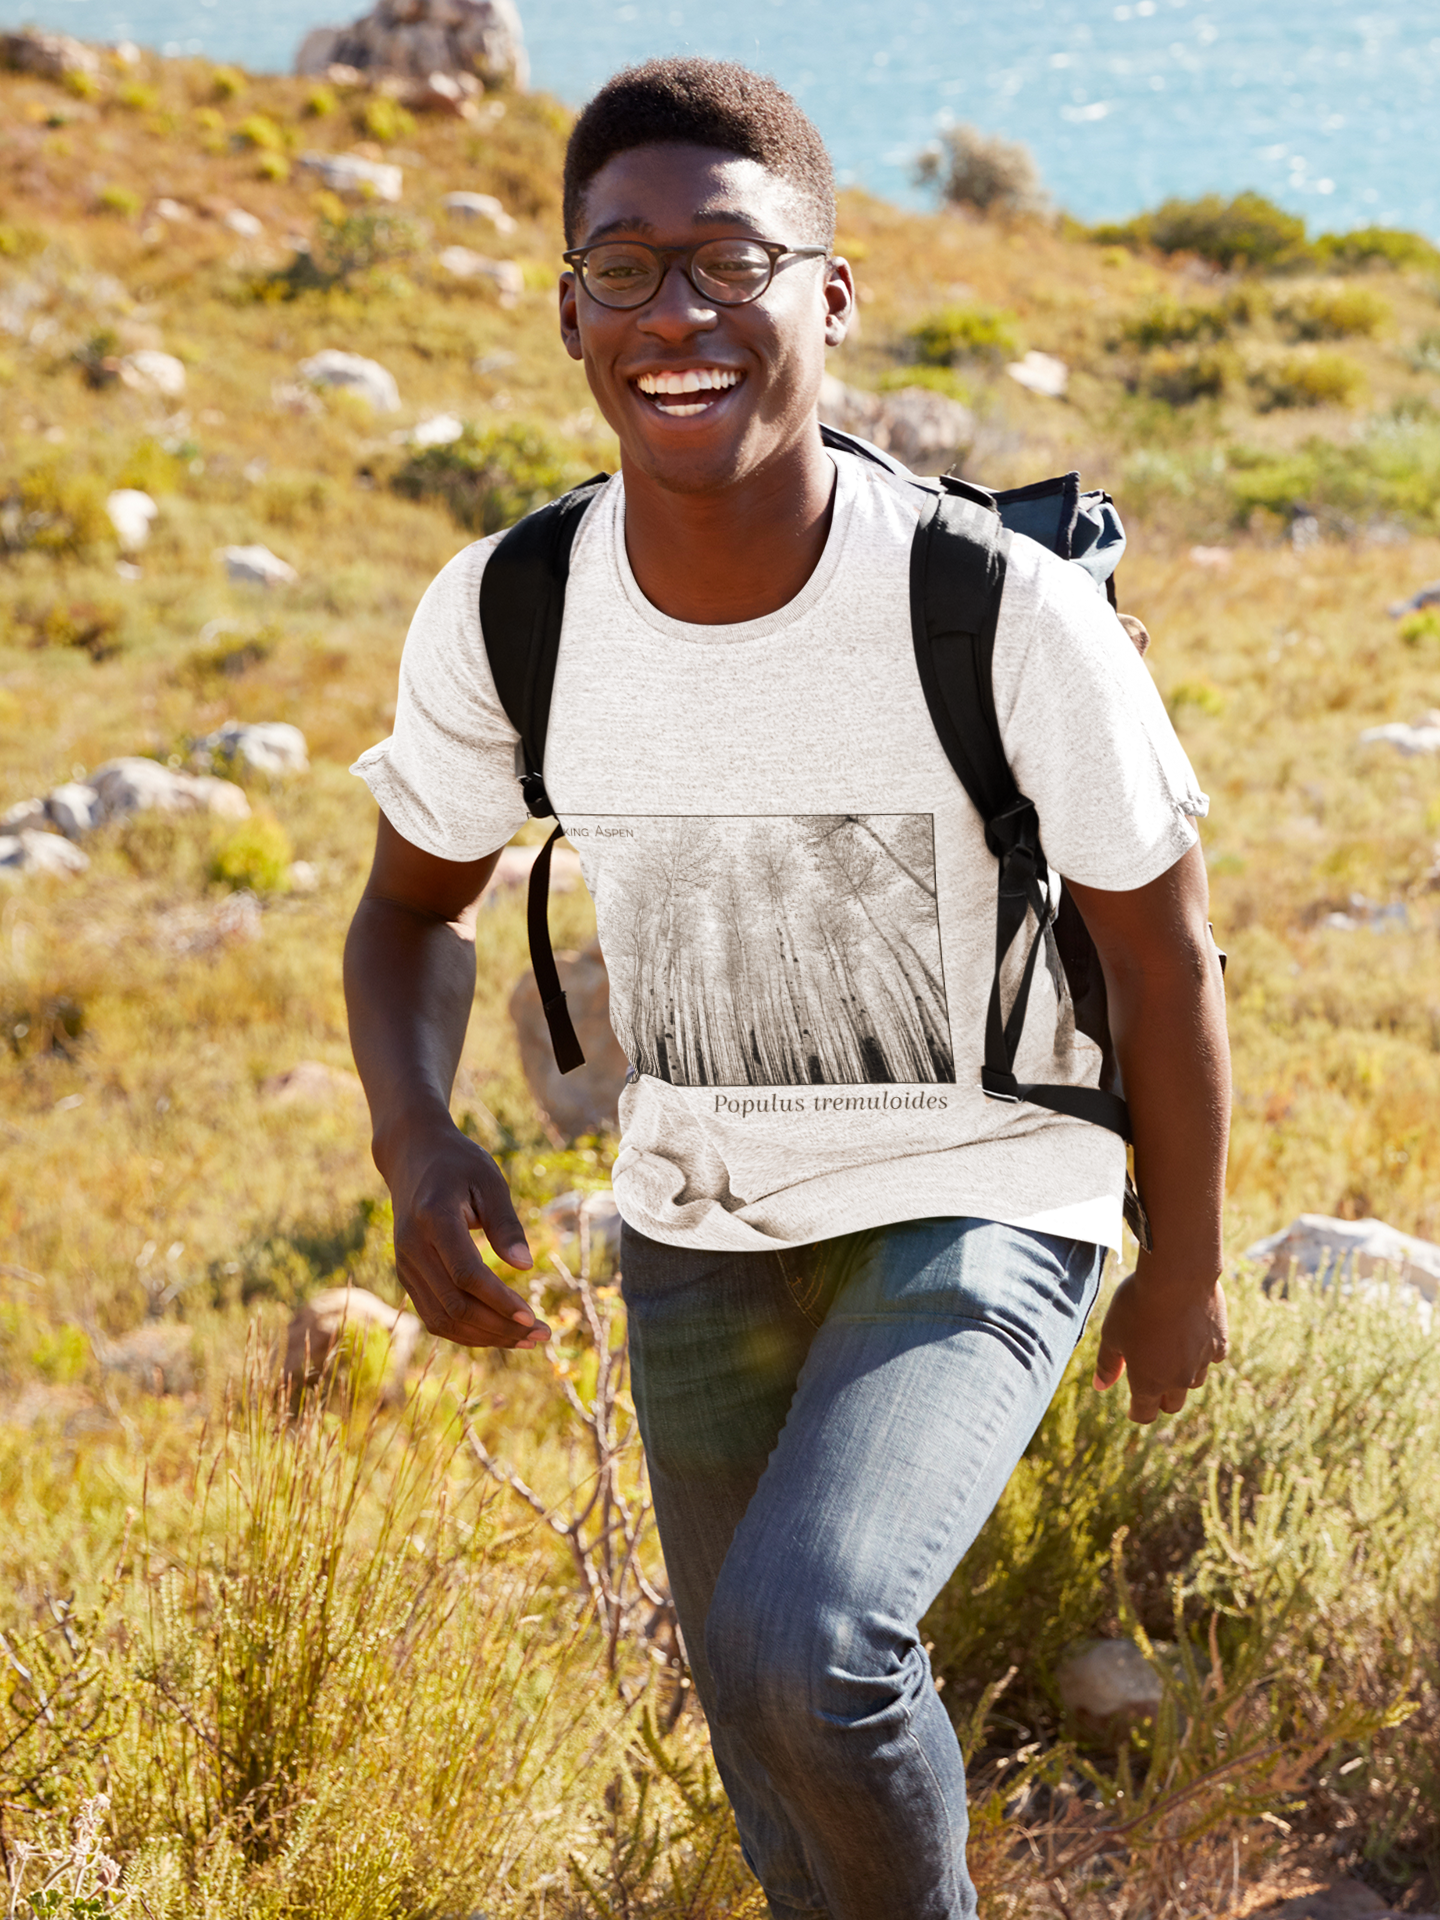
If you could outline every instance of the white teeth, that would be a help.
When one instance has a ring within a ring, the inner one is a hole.
[[[740,376],[736,371],[713,368],[688,369],[683,372],[666,372],[639,375],[636,383],[641,391],[650,395],[672,394],[677,395],[706,391],[722,391],[738,384]]]
[[[679,417],[699,414],[707,410],[711,402],[705,401],[691,404],[671,404],[663,405],[661,410],[671,417]]]

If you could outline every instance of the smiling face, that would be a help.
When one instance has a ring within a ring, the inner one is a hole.
[[[813,434],[826,347],[842,340],[855,298],[849,268],[842,260],[781,258],[767,292],[742,306],[727,306],[698,293],[676,262],[651,300],[634,309],[609,309],[591,298],[568,272],[561,281],[561,332],[571,356],[582,361],[597,404],[621,442],[626,473],[642,473],[665,490],[694,493],[728,488],[773,466]],[[576,245],[630,239],[661,247],[689,247],[708,241],[744,238],[801,247],[818,243],[800,194],[782,177],[756,161],[705,147],[676,144],[634,148],[615,156],[588,182]]]

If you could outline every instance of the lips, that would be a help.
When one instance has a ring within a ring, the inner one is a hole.
[[[715,366],[698,366],[679,370],[665,370],[644,373],[636,377],[632,384],[649,402],[655,411],[672,418],[695,416],[708,412],[745,379],[738,369]]]

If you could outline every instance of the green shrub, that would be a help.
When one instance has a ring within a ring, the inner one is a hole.
[[[260,154],[256,167],[256,177],[267,180],[283,182],[289,179],[291,170],[289,162],[282,153],[267,150]]]
[[[1217,398],[1225,391],[1230,372],[1230,357],[1214,350],[1171,351],[1162,349],[1147,356],[1138,385],[1143,392],[1172,406],[1187,406],[1202,398]]]
[[[1344,271],[1376,265],[1400,269],[1413,266],[1433,269],[1440,266],[1440,249],[1423,236],[1409,231],[1371,226],[1342,234],[1320,234],[1313,243],[1313,253],[1319,263]]]
[[[319,85],[312,88],[307,94],[303,109],[305,116],[313,118],[326,117],[337,110],[339,100],[333,89],[327,85]]]
[[[143,203],[140,195],[130,188],[111,184],[101,189],[97,196],[97,207],[102,211],[116,214],[126,218],[133,218],[139,214]]]
[[[211,76],[211,90],[214,97],[220,100],[232,100],[244,92],[247,84],[244,74],[233,66],[221,66],[213,69]]]
[[[933,144],[922,151],[915,167],[916,183],[936,189],[944,202],[992,215],[1037,213],[1045,208],[1046,198],[1033,156],[1026,146],[963,124],[946,129]]]
[[[885,393],[915,387],[921,387],[967,405],[972,400],[972,390],[966,381],[949,366],[907,365],[889,369],[879,379],[877,388]]]
[[[1121,339],[1143,350],[1218,341],[1228,338],[1236,326],[1248,324],[1256,318],[1263,301],[1253,288],[1237,289],[1218,302],[1183,303],[1167,297],[1156,300],[1122,326]]]
[[[1252,369],[1249,380],[1261,410],[1329,405],[1350,406],[1360,394],[1366,381],[1363,371],[1353,360],[1335,352],[1302,349],[1262,362]]]
[[[23,604],[15,612],[16,630],[28,636],[28,644],[37,649],[72,648],[88,653],[93,660],[100,661],[111,657],[121,651],[123,644],[120,634],[122,611],[115,603],[71,602],[56,600],[38,608]]]
[[[293,856],[291,844],[283,826],[271,814],[257,813],[224,833],[214,846],[207,869],[210,878],[217,883],[239,890],[247,889],[258,894],[288,891],[290,885],[289,870]]]
[[[425,448],[413,455],[391,481],[395,490],[409,498],[442,500],[459,524],[479,535],[499,531],[584,477],[556,442],[538,428],[520,423],[486,431],[468,425],[459,439],[447,445]]]
[[[293,298],[302,294],[350,286],[381,267],[412,256],[421,238],[415,224],[403,215],[371,211],[322,210],[309,251],[297,253],[283,270],[255,282],[251,291],[259,298]]]
[[[382,144],[392,144],[399,139],[412,137],[416,128],[414,116],[392,99],[383,94],[368,100],[359,116],[360,129],[370,138]]]
[[[79,557],[103,542],[113,542],[113,531],[104,507],[104,494],[93,474],[70,475],[51,465],[42,465],[0,486],[0,552],[36,551]]]
[[[141,112],[154,112],[160,104],[160,93],[155,87],[139,81],[127,81],[118,86],[114,97],[118,104],[132,111]]]
[[[1391,308],[1383,298],[1365,286],[1336,286],[1310,289],[1277,303],[1275,309],[1276,318],[1297,340],[1314,341],[1373,335],[1392,319]]]
[[[1243,523],[1256,506],[1288,518],[1296,508],[1326,510],[1350,521],[1383,515],[1423,529],[1440,525],[1440,416],[1431,411],[1396,409],[1369,422],[1363,434],[1342,446],[1319,436],[1286,453],[1235,446],[1229,449],[1222,471],[1234,518]]]
[[[1306,226],[1303,218],[1290,214],[1258,193],[1244,192],[1227,201],[1216,193],[1191,201],[1172,199],[1126,223],[1092,228],[1090,238],[1107,245],[1150,246],[1165,254],[1192,253],[1225,268],[1269,268],[1306,258]]]
[[[1009,311],[980,305],[968,306],[955,305],[929,315],[907,338],[916,358],[924,365],[947,367],[962,358],[997,358],[1014,354],[1018,349],[1015,315]]]
[[[247,116],[234,131],[233,138],[238,145],[270,152],[283,153],[287,144],[285,132],[268,116],[262,113],[255,113]]]
[[[1440,372],[1440,329],[1432,329],[1420,335],[1416,342],[1411,358],[1415,371]]]
[[[1408,647],[1417,648],[1427,642],[1440,641],[1440,610],[1425,608],[1403,617],[1398,625],[1398,636]]]
[[[31,1362],[44,1379],[55,1384],[68,1384],[78,1379],[84,1373],[90,1359],[90,1344],[82,1328],[71,1323],[43,1333],[30,1354]]]

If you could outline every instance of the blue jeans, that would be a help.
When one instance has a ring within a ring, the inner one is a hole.
[[[622,1270],[636,1401],[666,1565],[696,1686],[746,1854],[777,1920],[967,1920],[977,1909],[965,1863],[966,1789],[958,1741],[932,1682],[917,1623],[982,1528],[1056,1389],[1098,1291],[1104,1249],[975,1219],[916,1221],[781,1254],[734,1254],[668,1247],[624,1228]]]

